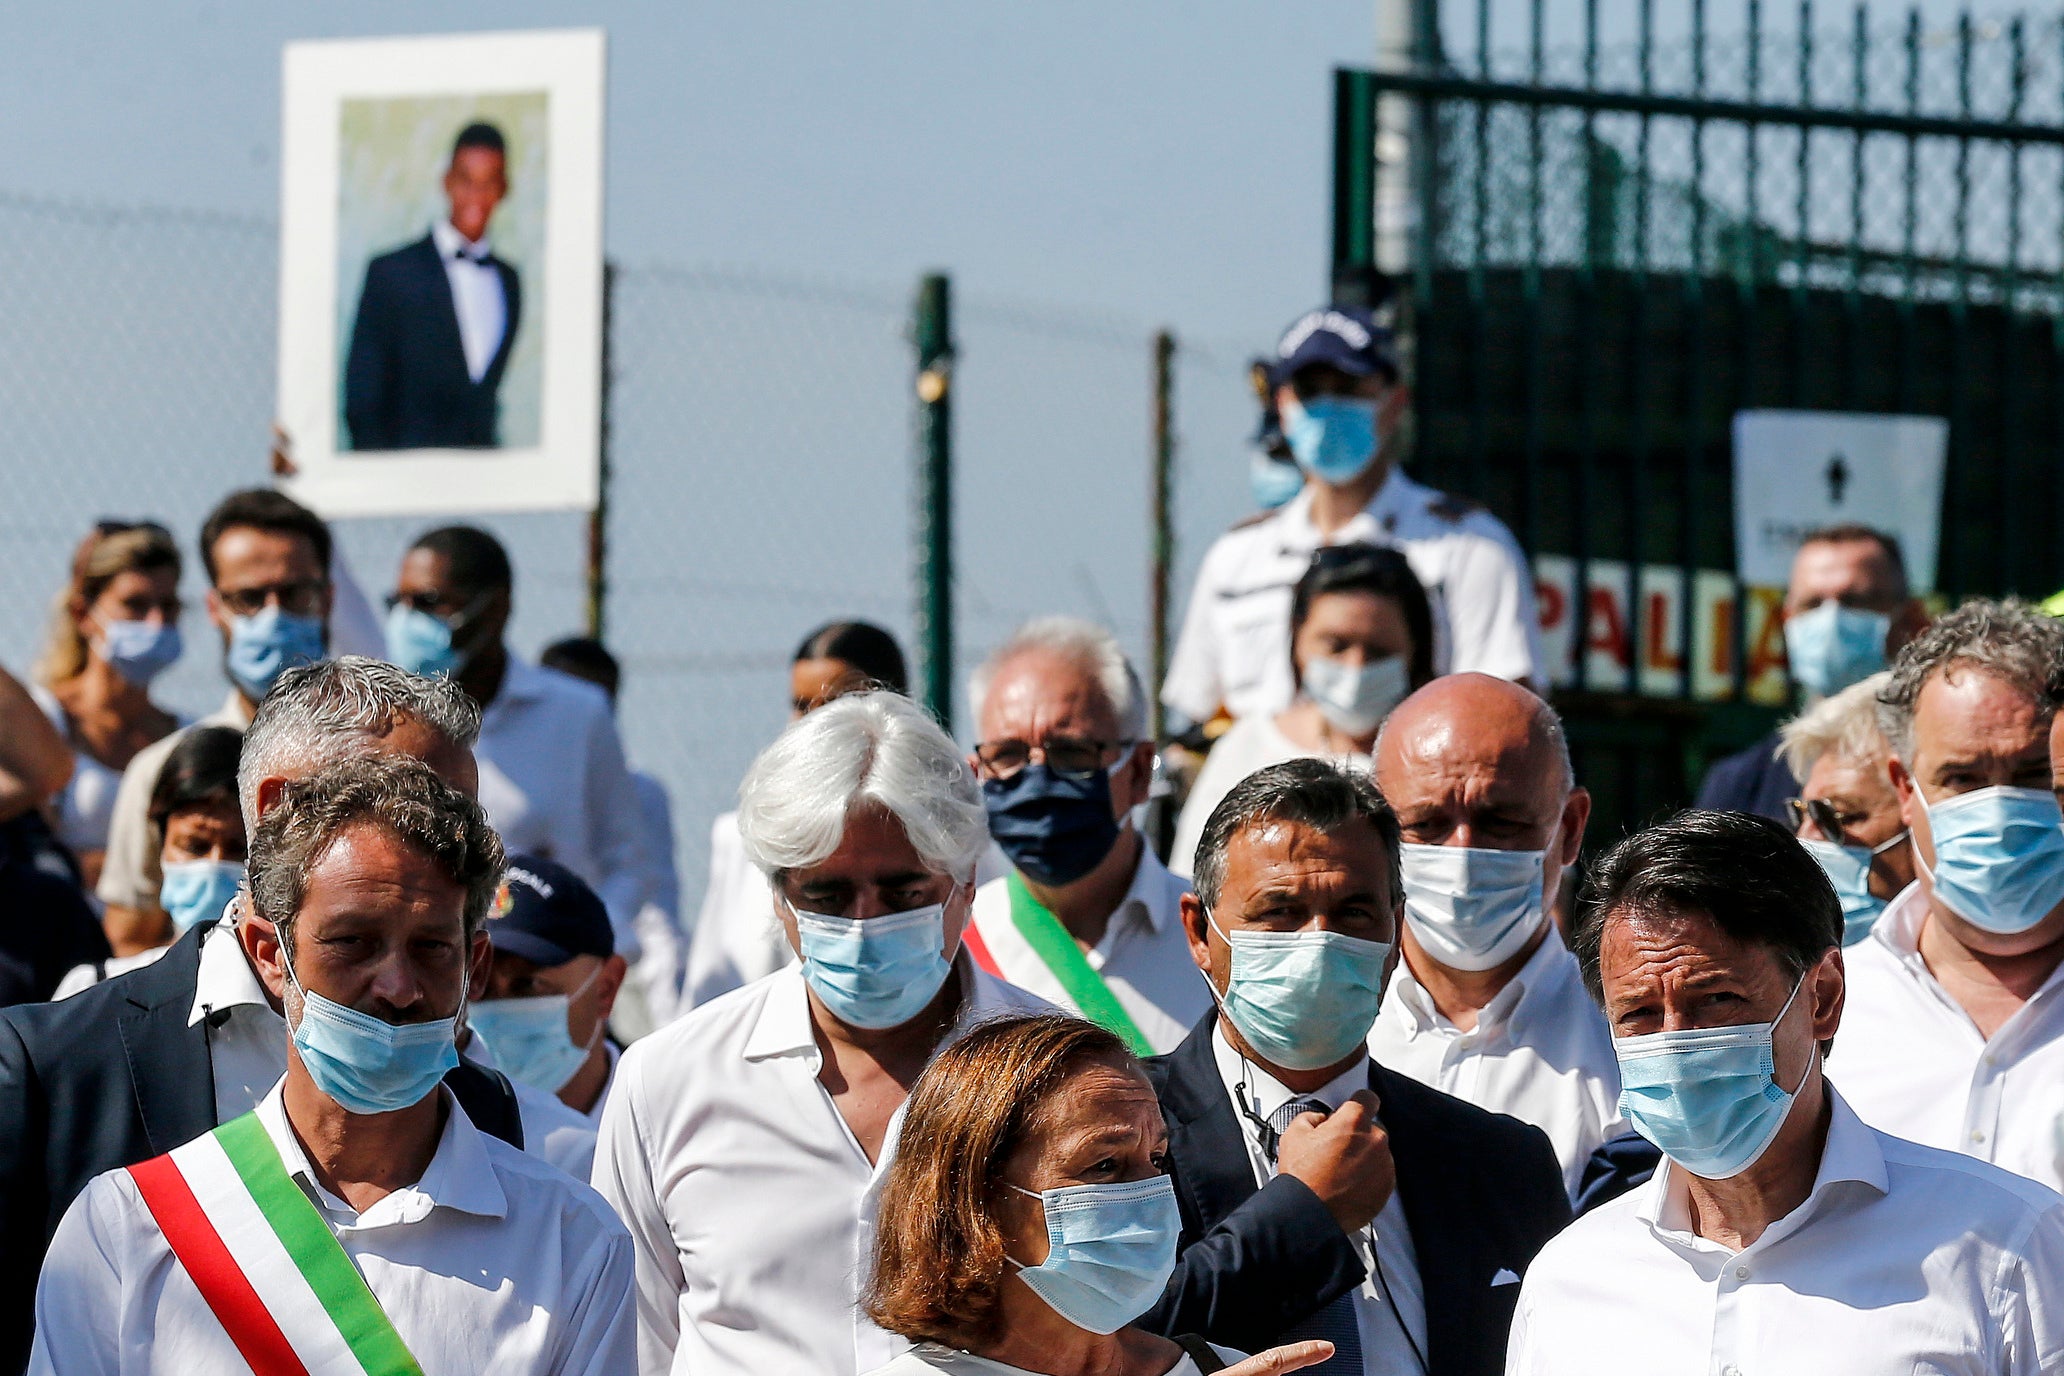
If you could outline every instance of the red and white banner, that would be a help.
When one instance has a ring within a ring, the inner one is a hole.
[[[1583,655],[1585,688],[1603,692],[1628,692],[1630,664],[1638,646],[1640,660],[1632,690],[1644,696],[1677,697],[1683,692],[1685,583],[1677,566],[1647,564],[1641,567],[1636,611],[1626,563],[1607,560],[1589,561],[1586,594],[1580,599],[1574,559],[1546,554],[1533,560],[1543,648],[1551,682],[1560,688],[1577,684],[1577,655]],[[1733,698],[1736,602],[1733,576],[1716,570],[1696,570],[1691,581],[1690,693],[1698,700]],[[1788,701],[1781,614],[1783,589],[1750,586],[1745,638],[1747,699],[1778,706]]]

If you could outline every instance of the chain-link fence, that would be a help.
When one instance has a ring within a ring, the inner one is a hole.
[[[732,804],[743,768],[786,719],[788,655],[810,627],[837,616],[876,619],[909,644],[913,601],[910,302],[903,290],[631,263],[614,277],[607,635],[627,668],[621,722],[632,763],[661,777],[672,793],[686,907],[700,896],[711,820]],[[0,660],[26,673],[75,540],[99,516],[155,517],[172,527],[188,551],[205,511],[229,489],[264,482],[274,376],[276,228],[264,220],[69,206],[0,195],[0,315],[11,327],[0,377],[0,469],[7,495],[0,521]],[[1242,346],[1180,339],[1180,322],[1131,322],[986,299],[961,285],[955,330],[957,681],[1023,617],[1064,610],[1109,622],[1143,665],[1148,645],[1150,358],[1153,326],[1178,328],[1176,403],[1184,476],[1177,481],[1177,612],[1209,539],[1246,511],[1244,437],[1253,420]],[[544,513],[477,518],[508,544],[518,568],[512,644],[526,654],[585,625],[586,515]],[[386,592],[408,540],[441,517],[339,520],[339,545],[369,596]],[[186,658],[162,680],[161,699],[186,713],[210,710],[225,692],[210,628],[191,610]],[[185,577],[190,601],[203,589],[197,561]]]

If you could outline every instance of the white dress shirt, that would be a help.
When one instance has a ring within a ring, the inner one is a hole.
[[[1872,1126],[1933,1147],[1964,1152],[2056,1188],[2064,1188],[2064,965],[1988,1039],[1931,974],[1916,947],[1930,906],[1918,881],[1894,899],[1867,938],[1844,951],[1847,991],[1843,1018],[1827,1070],[1859,1115]]]
[[[1476,671],[1511,679],[1544,677],[1533,582],[1525,557],[1506,527],[1482,508],[1419,484],[1394,467],[1367,507],[1324,542],[1309,515],[1314,493],[1310,487],[1269,516],[1237,526],[1214,542],[1199,570],[1161,695],[1163,703],[1195,721],[1208,720],[1222,704],[1234,718],[1273,714],[1288,706],[1294,695],[1289,646],[1292,591],[1320,544],[1370,543],[1399,548],[1425,587],[1434,617],[1436,673]]]
[[[644,1376],[808,1372],[821,1376],[854,1376],[883,1365],[909,1346],[866,1320],[856,1307],[871,1257],[878,1194],[901,1123],[901,1109],[890,1125],[879,1163],[870,1163],[818,1076],[822,1063],[801,970],[793,966],[724,996],[631,1046],[623,1056],[604,1117],[593,1183],[627,1223],[637,1247],[638,1369]],[[965,998],[948,1042],[987,1017],[1052,1010],[1031,996],[976,970],[964,954],[955,962]]]
[[[470,379],[477,383],[484,377],[501,345],[506,330],[507,304],[500,272],[490,260],[491,248],[488,240],[468,241],[445,219],[432,225],[431,235],[446,271]]]
[[[1874,1131],[1832,1093],[1832,1121],[1811,1194],[1739,1253],[1693,1233],[1685,1178],[1667,1160],[1650,1182],[1582,1217],[1545,1246],[1526,1273],[1508,1349],[1507,1376],[1817,1376],[1821,1373],[1929,1373],[1933,1376],[2031,1376],[2064,1370],[2064,1197],[1992,1166]]]
[[[243,951],[235,931],[236,899],[232,899],[222,918],[202,936],[194,1001],[188,1017],[188,1027],[205,1021],[218,1125],[251,1111],[285,1074],[289,1035],[283,1016],[272,1008],[267,993]]]
[[[446,1123],[424,1176],[359,1212],[318,1184],[274,1088],[257,1112],[291,1177],[316,1206],[420,1367],[444,1376],[526,1373],[613,1376],[629,1369],[633,1352],[632,1249],[624,1228],[589,1187],[476,1129],[445,1090]],[[134,1376],[246,1370],[232,1340],[174,1256],[126,1169],[97,1176],[68,1210],[51,1243],[36,1301],[37,1333],[29,1370],[41,1376]]]
[[[1423,1288],[1411,1235],[1398,1193],[1393,1189],[1373,1224],[1354,1235],[1353,1243],[1365,1268],[1365,1277],[1353,1296],[1365,1371],[1372,1376],[1394,1376],[1423,1370],[1417,1354],[1425,1352],[1428,1342]],[[1242,1110],[1242,1089],[1255,1114],[1264,1121],[1294,1098],[1315,1097],[1335,1111],[1355,1092],[1370,1087],[1367,1063],[1360,1063],[1310,1095],[1298,1095],[1233,1049],[1218,1026],[1211,1036],[1215,1060],[1237,1119],[1258,1186],[1266,1184],[1276,1173],[1251,1122]]]
[[[1188,881],[1177,877],[1143,844],[1133,878],[1096,947],[1083,953],[1088,965],[1099,974],[1157,1054],[1172,1052],[1211,1005],[1208,983],[1192,961],[1180,916],[1180,900],[1191,889]],[[1061,983],[1018,930],[1012,918],[1008,878],[995,879],[979,888],[973,902],[973,923],[1005,979],[1056,1006],[1080,1014]]]
[[[1274,712],[1240,718],[1213,743],[1180,812],[1170,851],[1170,870],[1186,877],[1194,874],[1195,855],[1206,821],[1228,792],[1251,774],[1269,765],[1300,758],[1326,758],[1344,766],[1367,772],[1371,767],[1371,756],[1358,753],[1331,755],[1304,749],[1285,735],[1275,723]]]
[[[554,1095],[509,1075],[516,1100],[526,1153],[537,1156],[576,1179],[585,1182],[591,1177],[599,1131],[597,1125]],[[488,1069],[502,1070],[485,1038],[473,1035],[463,1048],[465,1056]]]
[[[480,736],[474,751],[479,769],[479,800],[508,851],[549,857],[582,876],[605,902],[615,928],[617,951],[635,966],[642,952],[635,924],[646,896],[638,802],[606,695],[593,685],[510,656],[500,689],[483,711]]]
[[[1592,1152],[1604,1141],[1627,1130],[1618,1110],[1620,1079],[1608,1026],[1584,988],[1576,961],[1551,923],[1541,944],[1505,987],[1480,1011],[1475,1029],[1463,1032],[1438,1011],[1432,999],[1404,962],[1399,961],[1369,1039],[1370,1053],[1382,1066],[1490,1111],[1512,1116],[1546,1131],[1563,1167],[1566,1187],[1574,1194]]]

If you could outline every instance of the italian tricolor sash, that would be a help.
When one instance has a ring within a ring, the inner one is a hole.
[[[164,1155],[128,1168],[148,1209],[187,1273],[256,1376],[306,1376],[310,1373],[363,1371],[368,1376],[422,1376],[421,1370],[330,1228],[291,1177],[263,1126],[252,1112]]]
[[[1153,1056],[1153,1047],[1100,973],[1091,966],[1075,939],[1057,917],[1037,900],[1020,874],[1013,870],[1006,879],[1012,925],[1032,954],[1043,964],[1084,1017],[1120,1037],[1137,1056]]]

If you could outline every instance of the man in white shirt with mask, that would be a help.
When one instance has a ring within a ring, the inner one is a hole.
[[[1579,852],[1592,800],[1575,779],[1563,730],[1553,708],[1525,688],[1483,674],[1458,674],[1435,680],[1398,706],[1376,741],[1375,780],[1400,819],[1405,907],[1401,955],[1368,1044],[1378,1063],[1482,1107],[1530,1122],[1549,1134],[1573,1195],[1593,1150],[1623,1129],[1617,1106],[1619,1081],[1606,1029],[1548,912]]]
[[[40,1376],[121,1376],[242,1369],[617,1374],[632,1358],[632,1252],[623,1226],[588,1186],[477,1129],[441,1081],[458,1062],[456,1038],[472,967],[485,964],[484,920],[502,866],[502,850],[480,807],[413,758],[347,760],[287,786],[251,840],[248,919],[236,931],[245,954],[286,1013],[287,1073],[255,1109],[164,1155],[99,1176],[71,1206],[52,1243],[37,1295],[37,1333],[29,1370]]]
[[[1882,727],[1893,756],[1888,768],[1911,839],[1916,878],[1881,914],[1868,936],[1847,950],[1850,1007],[1830,1071],[1866,1123],[1935,1147],[1967,1153],[2050,1185],[2064,1186],[2064,821],[2052,786],[2050,739],[2064,689],[2064,625],[2021,603],[1977,601],[1946,615],[1902,649],[1880,698]]]
[[[1649,1183],[1581,1218],[1542,1251],[1525,1279],[1511,1339],[1507,1376],[1724,1376],[1728,1373],[1926,1372],[1952,1376],[2038,1376],[2064,1364],[2064,1198],[2044,1186],[1968,1157],[1919,1145],[1868,1127],[1821,1068],[1829,1042],[1847,1039],[1841,905],[1817,864],[1778,823],[1739,812],[1689,812],[1624,842],[1597,863],[1571,945],[1614,1033],[1630,1118],[1667,1157]]]
[[[1436,672],[1478,671],[1520,681],[1545,678],[1532,579],[1525,557],[1504,525],[1478,505],[1423,486],[1405,475],[1411,399],[1389,335],[1360,307],[1338,306],[1308,312],[1290,327],[1279,344],[1271,381],[1289,448],[1310,480],[1300,493],[1263,519],[1246,522],[1219,538],[1204,557],[1161,693],[1163,703],[1195,722],[1207,721],[1222,709],[1234,719],[1283,710],[1293,699],[1288,630],[1292,590],[1319,546],[1361,542],[1395,546],[1407,555],[1433,607]]]
[[[967,941],[972,955],[999,977],[1108,1028],[1140,1056],[1172,1051],[1210,1002],[1190,963],[1179,908],[1189,883],[1172,875],[1131,824],[1130,813],[1148,797],[1153,754],[1139,679],[1108,629],[1073,618],[1053,615],[1022,625],[972,676],[970,694],[980,738],[968,759],[981,781],[991,834],[1014,869],[977,890]]]
[[[748,856],[769,877],[779,918],[801,962],[724,995],[629,1047],[604,1112],[594,1183],[629,1225],[637,1248],[638,1370],[648,1376],[674,1372],[851,1376],[888,1363],[909,1345],[868,1322],[858,1309],[882,1177],[893,1154],[907,1088],[939,1049],[984,1018],[1050,1006],[978,970],[962,951],[978,859],[988,841],[980,790],[954,743],[920,707],[891,692],[844,696],[793,723],[754,763],[740,789],[739,831]]]

